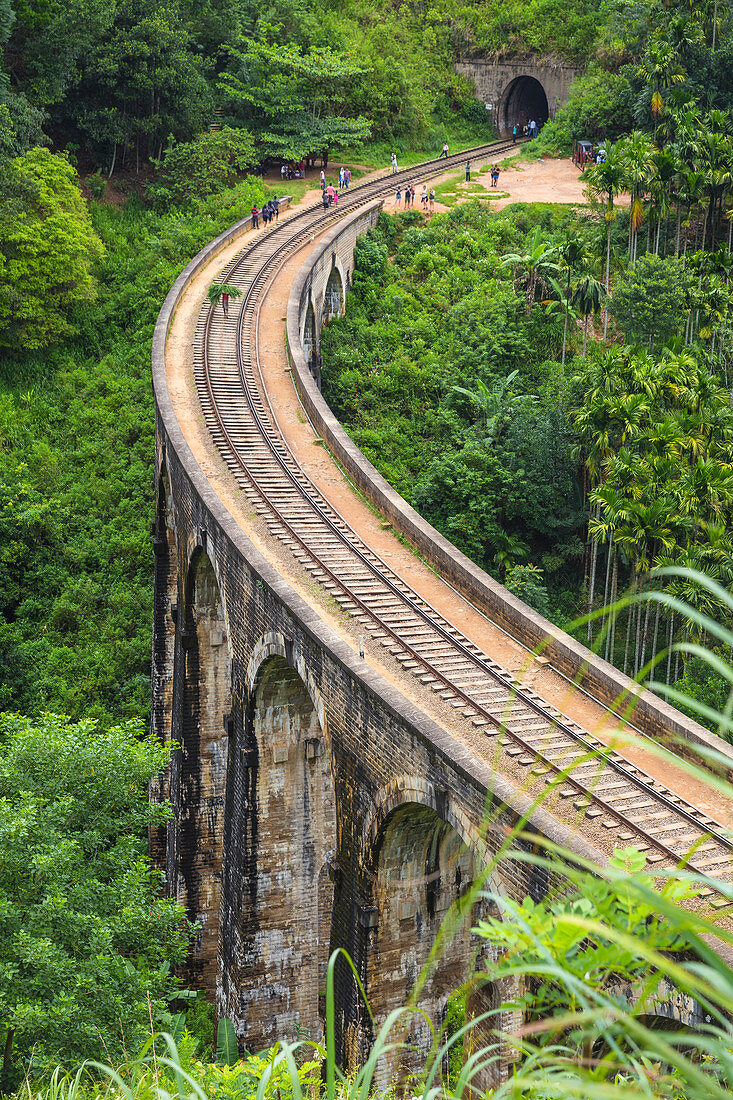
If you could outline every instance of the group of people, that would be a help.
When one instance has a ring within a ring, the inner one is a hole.
[[[490,170],[491,182],[492,189],[497,187],[500,171],[498,164],[493,164]]]
[[[435,191],[433,185],[428,189],[428,185],[423,183],[421,193],[421,204],[424,211],[430,213],[434,213],[435,195]],[[405,210],[410,209],[415,203],[416,192],[414,184],[410,183],[405,186],[404,193],[404,206]],[[403,197],[402,186],[398,184],[395,195],[394,206],[397,207],[402,205]]]
[[[305,160],[300,160],[297,164],[283,163],[280,170],[282,180],[305,179]]]
[[[535,119],[530,119],[523,127],[517,123],[514,124],[512,130],[512,138],[514,144],[520,133],[530,139],[535,138],[538,136],[540,126]]]
[[[277,196],[267,201],[260,211],[255,202],[251,209],[252,221],[252,227],[257,230],[260,226],[259,218],[262,217],[263,225],[267,225],[279,219],[279,201]]]
[[[320,186],[322,193],[322,198],[323,208],[325,209],[332,204],[338,204],[338,189],[331,184],[327,184],[324,170],[320,171]],[[348,168],[340,167],[338,177],[338,188],[348,190],[350,186],[351,176],[351,170]]]
[[[329,183],[326,187],[324,178],[322,188],[322,204],[325,211],[329,206],[338,204],[339,194],[338,189]]]

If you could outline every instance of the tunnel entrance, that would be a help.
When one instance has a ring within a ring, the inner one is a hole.
[[[533,119],[540,129],[549,116],[549,111],[547,97],[542,84],[535,78],[528,76],[522,76],[517,78],[509,85],[504,94],[503,124],[505,133],[511,133],[515,123],[521,133],[529,120]]]

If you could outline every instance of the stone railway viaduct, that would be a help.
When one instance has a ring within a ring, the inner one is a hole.
[[[233,1018],[242,1045],[256,1050],[297,1032],[320,1035],[326,963],[333,948],[345,947],[363,979],[377,1020],[406,1000],[432,948],[439,925],[449,908],[468,891],[524,813],[531,831],[592,860],[605,858],[597,848],[552,814],[530,807],[529,799],[449,727],[433,718],[351,643],[263,554],[197,455],[167,374],[166,343],[170,327],[201,270],[213,279],[219,254],[247,228],[242,223],[207,247],[182,273],[166,299],[154,337],[153,372],[157,419],[157,496],[153,673],[153,727],[158,736],[178,742],[170,770],[153,795],[171,798],[175,816],[169,827],[150,838],[153,856],[166,871],[169,889],[201,925],[188,978],[208,991],[220,1012]],[[292,288],[287,326],[290,355],[301,398],[320,434],[370,501],[460,590],[529,648],[549,637],[546,658],[570,678],[581,674],[594,696],[610,704],[630,683],[546,622],[475,567],[409,508],[355,448],[323,403],[312,370],[322,318],[341,310],[350,279],[355,238],[377,217],[373,209],[349,217],[310,250]],[[450,992],[467,977],[480,947],[470,930],[475,908],[442,953],[420,996],[420,1004],[438,1022]],[[369,1036],[355,981],[343,965],[337,980],[338,1026],[345,1057],[355,1058]],[[648,693],[641,693],[634,719],[646,732],[706,740],[706,733]],[[548,887],[543,874],[515,859],[504,857],[492,871],[487,885],[500,893],[541,898]],[[473,993],[472,1011],[496,1003],[502,992],[486,982]]]

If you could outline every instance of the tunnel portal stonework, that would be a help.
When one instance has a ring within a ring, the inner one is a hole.
[[[516,822],[526,814],[527,831],[593,861],[603,858],[594,848],[528,799],[475,753],[411,702],[338,635],[261,554],[215,491],[186,441],[168,387],[164,353],[169,325],[189,282],[235,232],[236,227],[209,245],[180,275],[164,303],[153,340],[153,377],[156,406],[156,493],[152,726],[159,739],[176,744],[167,774],[152,787],[152,798],[169,799],[174,813],[168,826],[151,833],[151,851],[169,889],[199,926],[188,975],[234,1023],[241,1047],[256,1051],[280,1039],[321,1035],[327,960],[336,947],[347,950],[381,1021],[410,996],[446,913],[459,902],[456,934],[427,977],[417,1002],[440,1025],[450,993],[474,973],[485,974],[484,944],[471,931],[484,903],[465,900]],[[292,288],[287,341],[302,400],[360,485],[366,475],[358,472],[318,392],[307,343],[316,344],[321,324],[341,308],[352,277],[354,241],[379,217],[379,202],[350,216],[317,245]],[[335,970],[336,1018],[341,1052],[347,1065],[362,1056],[372,1033],[352,971],[342,962]],[[546,874],[532,864],[505,857],[493,868],[486,886],[506,896],[541,898],[547,891]],[[481,573],[497,618],[525,634],[555,629]],[[570,668],[587,652],[556,630],[550,651],[558,666]],[[501,1002],[505,993],[480,980],[468,1003],[475,1016]],[[587,670],[596,691],[618,692],[611,668]],[[649,698],[650,729],[655,715],[670,726],[671,711]],[[383,1064],[379,1078],[386,1086],[395,1067]],[[412,1034],[418,1055],[428,1029]],[[518,1022],[508,1013],[500,1022],[505,1031]],[[374,489],[380,477],[370,467],[367,480]],[[451,547],[454,569],[464,559]]]
[[[457,70],[474,84],[477,96],[484,104],[499,134],[504,136],[510,133],[515,123],[521,127],[532,118],[541,123],[554,116],[557,109],[567,101],[571,84],[578,71],[562,62],[546,59],[506,60],[462,59],[456,66]]]

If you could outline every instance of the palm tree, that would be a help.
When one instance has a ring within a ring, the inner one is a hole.
[[[683,81],[686,75],[681,65],[678,52],[667,39],[649,35],[644,57],[638,71],[646,86],[637,103],[635,115],[641,126],[646,124],[647,111],[650,111],[653,121],[657,124],[664,111],[667,98],[672,88]]]
[[[588,324],[590,315],[599,311],[601,304],[606,294],[606,290],[603,284],[599,282],[590,274],[585,274],[576,284],[572,296],[573,304],[577,306],[580,312],[584,317],[583,358],[586,356]]]
[[[560,269],[556,261],[557,247],[545,237],[538,226],[526,239],[524,252],[505,255],[501,266],[524,270],[523,279],[526,296],[526,314],[530,315],[538,286],[548,284],[550,277],[556,275]]]
[[[606,203],[605,218],[607,225],[605,282],[606,295],[610,294],[611,232],[616,215],[614,207],[614,199],[622,190],[625,178],[622,158],[617,145],[608,145],[606,149],[606,158],[602,163],[593,165],[586,170],[581,177],[587,185],[588,194],[591,199],[604,198]],[[604,312],[604,327],[603,336],[605,341],[607,335],[608,313],[606,308]]]
[[[733,145],[728,134],[720,131],[706,128],[703,132],[699,145],[699,160],[700,168],[703,173],[709,200],[703,230],[702,250],[704,250],[708,218],[710,220],[712,247],[715,248],[715,229],[716,215],[722,212],[726,196],[733,182]],[[725,125],[725,119],[720,117],[723,112],[711,112],[708,119],[712,125]]]
[[[575,234],[570,234],[559,248],[566,269],[567,283],[564,297],[565,303],[564,330],[563,335],[562,356],[561,363],[565,364],[570,296],[570,285],[573,268],[583,260],[585,252],[585,242]]]
[[[631,195],[629,242],[629,257],[632,265],[637,258],[638,232],[644,217],[644,197],[647,193],[654,171],[654,156],[655,146],[645,134],[639,131],[632,131],[631,135],[618,141],[620,162],[623,166],[624,182],[623,188]]]

